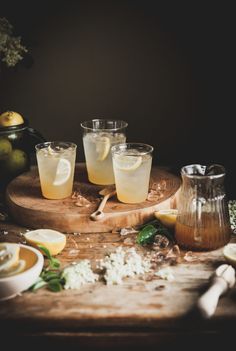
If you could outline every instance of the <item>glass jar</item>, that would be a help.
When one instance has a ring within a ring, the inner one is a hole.
[[[24,123],[19,125],[7,127],[1,127],[0,130],[0,191],[4,190],[4,189],[9,182],[11,180],[18,175],[28,170],[29,170],[32,158],[34,151],[34,147],[37,143],[46,141],[45,139],[39,132],[28,126],[28,122],[25,118]]]

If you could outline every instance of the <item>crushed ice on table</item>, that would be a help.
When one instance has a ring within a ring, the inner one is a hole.
[[[188,262],[193,262],[199,260],[199,258],[195,255],[194,255],[192,251],[187,251],[183,258],[183,259]]]
[[[123,236],[130,234],[134,234],[138,233],[138,230],[132,227],[124,227],[126,228],[121,228],[120,231],[120,235]]]
[[[81,207],[87,207],[91,205],[91,202],[83,196],[77,191],[74,191],[71,197],[72,199],[76,200],[75,203],[76,206]]]
[[[166,179],[165,181],[164,179],[159,182],[158,183],[154,182],[149,190],[149,192],[147,198],[148,201],[157,201],[164,197],[164,192],[165,192],[167,188]]]

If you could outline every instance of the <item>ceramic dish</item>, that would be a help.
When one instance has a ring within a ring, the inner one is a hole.
[[[7,277],[0,278],[0,301],[9,299],[14,297],[21,292],[28,289],[31,285],[35,283],[41,272],[43,267],[44,261],[43,256],[40,251],[30,246],[19,244],[20,248],[20,259],[26,260],[26,266],[23,272],[18,274]]]

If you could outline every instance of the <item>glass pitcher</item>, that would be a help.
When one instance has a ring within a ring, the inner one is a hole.
[[[225,168],[221,165],[214,164],[210,166],[206,166],[198,164],[194,164],[186,166],[181,169],[182,184],[177,201],[178,214],[176,222],[175,232],[176,242],[182,247],[195,250],[211,250],[219,248],[229,242],[231,234],[231,230],[228,207],[224,186]]]

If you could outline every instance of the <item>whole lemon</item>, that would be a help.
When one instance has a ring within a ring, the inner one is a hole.
[[[0,115],[0,127],[7,127],[19,125],[24,123],[24,119],[23,118],[19,113],[12,111],[6,111]]]
[[[29,159],[26,153],[22,150],[18,149],[14,149],[11,153],[7,160],[5,162],[5,170],[11,174],[11,175],[15,175],[19,174],[24,171],[28,169],[29,165]]]
[[[12,151],[12,146],[10,142],[7,138],[0,138],[0,161],[6,160],[8,158]]]

